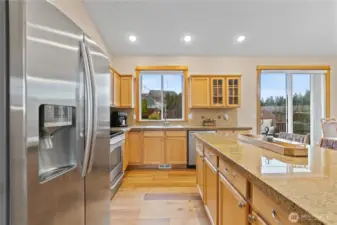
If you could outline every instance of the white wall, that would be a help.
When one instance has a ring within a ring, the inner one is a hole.
[[[256,66],[259,65],[331,65],[332,69],[331,78],[331,116],[337,117],[337,102],[334,96],[337,96],[337,90],[333,84],[337,84],[337,71],[332,70],[337,67],[337,57],[299,57],[295,58],[281,57],[140,57],[128,57],[114,57],[112,61],[112,66],[122,74],[129,74],[133,73],[137,65],[187,65],[189,68],[189,74],[242,74],[242,101],[241,106],[238,110],[238,126],[252,126],[256,132],[256,88],[257,84],[256,73]]]
[[[82,0],[54,0],[52,1],[51,1],[56,7],[64,13],[72,20],[92,39],[97,43],[100,47],[110,58],[111,60],[111,54],[110,54],[102,37],[95,24],[92,20],[88,13]]]

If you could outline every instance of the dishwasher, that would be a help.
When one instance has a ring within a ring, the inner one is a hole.
[[[199,133],[216,133],[216,131],[214,130],[206,130],[202,131],[198,130],[199,131],[188,131],[188,144],[187,159],[188,159],[187,163],[187,167],[190,168],[195,168],[196,166],[196,138],[194,135],[194,134]]]

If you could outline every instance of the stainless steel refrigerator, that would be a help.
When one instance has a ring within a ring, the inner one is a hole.
[[[0,63],[0,127],[1,131],[0,140],[0,224],[23,225],[109,225],[109,184],[109,131],[110,79],[108,58],[100,49],[80,28],[48,1],[42,0],[0,0],[0,31]]]

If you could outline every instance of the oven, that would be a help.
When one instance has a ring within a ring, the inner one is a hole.
[[[124,173],[123,172],[123,150],[125,138],[125,136],[124,132],[111,132],[110,135],[110,153],[109,158],[110,178],[110,182],[111,198],[116,193],[121,184]]]

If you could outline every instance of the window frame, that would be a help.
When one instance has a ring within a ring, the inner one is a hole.
[[[164,121],[163,116],[164,113],[161,113],[161,119],[159,120],[152,120],[142,119],[141,116],[141,91],[142,85],[141,78],[141,74],[145,72],[149,72],[149,75],[150,73],[158,71],[159,75],[165,75],[163,74],[168,73],[171,71],[175,73],[180,75],[182,74],[182,101],[183,103],[182,108],[182,112],[183,118],[179,119],[167,119],[167,121],[180,121],[180,122],[189,120],[188,119],[188,98],[187,94],[188,88],[188,67],[186,66],[137,66],[135,70],[136,76],[136,83],[135,87],[136,99],[135,110],[136,122],[160,122]],[[161,80],[162,90],[163,92],[163,78],[161,78]],[[162,96],[162,101],[163,103],[164,96]],[[177,73],[179,70],[181,73]]]

